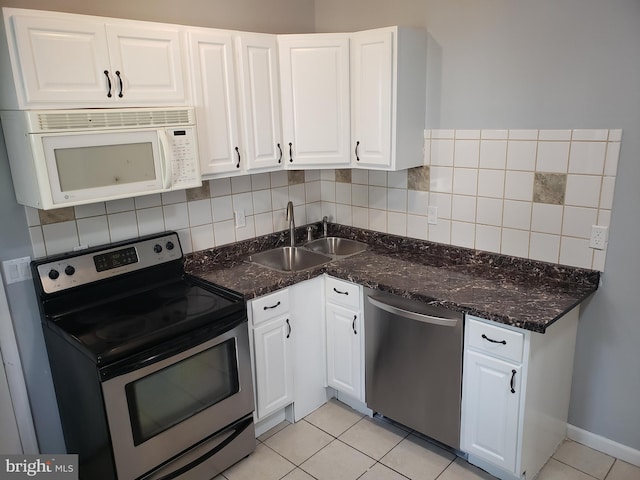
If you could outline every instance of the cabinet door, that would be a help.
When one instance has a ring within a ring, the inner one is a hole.
[[[108,79],[104,72],[110,72],[109,52],[103,23],[88,21],[81,22],[45,17],[15,15],[11,19],[18,58],[14,60],[14,68],[19,68],[21,73],[21,81],[17,80],[16,85],[24,91],[25,107],[46,106],[53,104],[89,104],[98,106],[105,103],[113,104],[113,96],[109,99]]]
[[[194,106],[196,111],[201,173],[210,174],[240,171],[241,154],[240,150],[233,57],[232,38],[230,34],[213,32],[189,32],[190,56],[193,79]]]
[[[106,24],[106,31],[111,61],[112,79],[114,83],[114,97],[117,104],[156,105],[183,103],[186,98],[184,84],[179,30],[162,26],[119,24]]]
[[[351,45],[352,59],[352,104],[353,108],[352,119],[353,132],[352,145],[356,165],[391,166],[391,149],[393,94],[393,32],[389,30],[377,30],[369,32],[362,32],[354,34]]]
[[[326,308],[327,330],[327,381],[328,385],[357,399],[362,400],[362,355],[361,340],[362,336],[361,325],[361,316],[358,311],[351,310],[329,303]]]
[[[279,84],[279,71],[277,56],[277,39],[275,35],[243,33],[235,38],[237,62],[237,71],[244,151],[246,157],[245,170],[252,170],[277,167],[282,164],[283,159]]]
[[[516,464],[520,400],[521,372],[520,366],[472,351],[466,351],[464,369],[461,447],[463,451],[474,454],[510,472],[514,472]]]
[[[293,333],[288,316],[284,316],[253,328],[254,342],[255,368],[257,398],[257,418],[262,418],[289,404],[293,401],[293,373],[291,355],[292,355],[291,342]]]
[[[314,35],[285,35],[278,38],[282,93],[283,137],[285,144],[285,163],[287,168],[295,168],[299,166],[330,167],[348,165],[350,161],[350,102],[349,79],[349,39],[347,35],[331,34],[318,34]]]

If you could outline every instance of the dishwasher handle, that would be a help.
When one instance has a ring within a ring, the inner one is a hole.
[[[454,327],[458,324],[458,319],[454,318],[446,318],[438,316],[429,315],[408,310],[392,305],[372,296],[368,296],[368,301],[374,306],[393,314],[401,316],[405,318],[425,323],[439,325],[441,326]]]

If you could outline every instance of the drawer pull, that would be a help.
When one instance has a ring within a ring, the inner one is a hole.
[[[354,334],[358,335],[357,334],[357,332],[355,326],[356,318],[357,320],[357,315],[354,315],[353,321],[352,323],[352,327]]]
[[[291,325],[290,324],[289,319],[286,319],[286,323],[288,327],[288,332],[286,336],[287,340],[289,338],[292,331]]]
[[[482,338],[492,343],[497,343],[505,345],[507,344],[506,340],[502,340],[500,341],[491,339],[484,334],[482,334]]]
[[[281,303],[279,300],[275,305],[269,306],[264,306],[263,308],[265,311],[269,309],[273,309],[278,307]]]
[[[511,393],[514,394],[515,394],[514,384],[515,380],[516,371],[514,368],[512,371],[512,376],[510,381]]]
[[[349,295],[349,292],[347,291],[340,291],[335,288],[335,287],[333,288],[334,292],[335,292],[342,295]]]
[[[278,165],[279,164],[282,162],[283,153],[282,150],[280,143],[277,143],[277,147],[279,151]]]

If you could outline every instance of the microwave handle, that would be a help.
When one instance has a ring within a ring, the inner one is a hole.
[[[159,141],[162,161],[162,167],[163,187],[165,190],[169,190],[171,186],[172,180],[172,164],[171,160],[168,155],[169,149],[167,136],[165,130],[158,130]]]

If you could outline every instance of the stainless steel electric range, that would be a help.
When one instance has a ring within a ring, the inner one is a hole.
[[[183,255],[176,232],[164,233],[37,260],[31,264],[41,313],[43,329],[68,453],[79,453],[79,478],[95,480],[172,479],[209,480],[254,450],[255,436],[252,413],[254,406],[245,302],[241,295],[186,274],[183,269]]]

